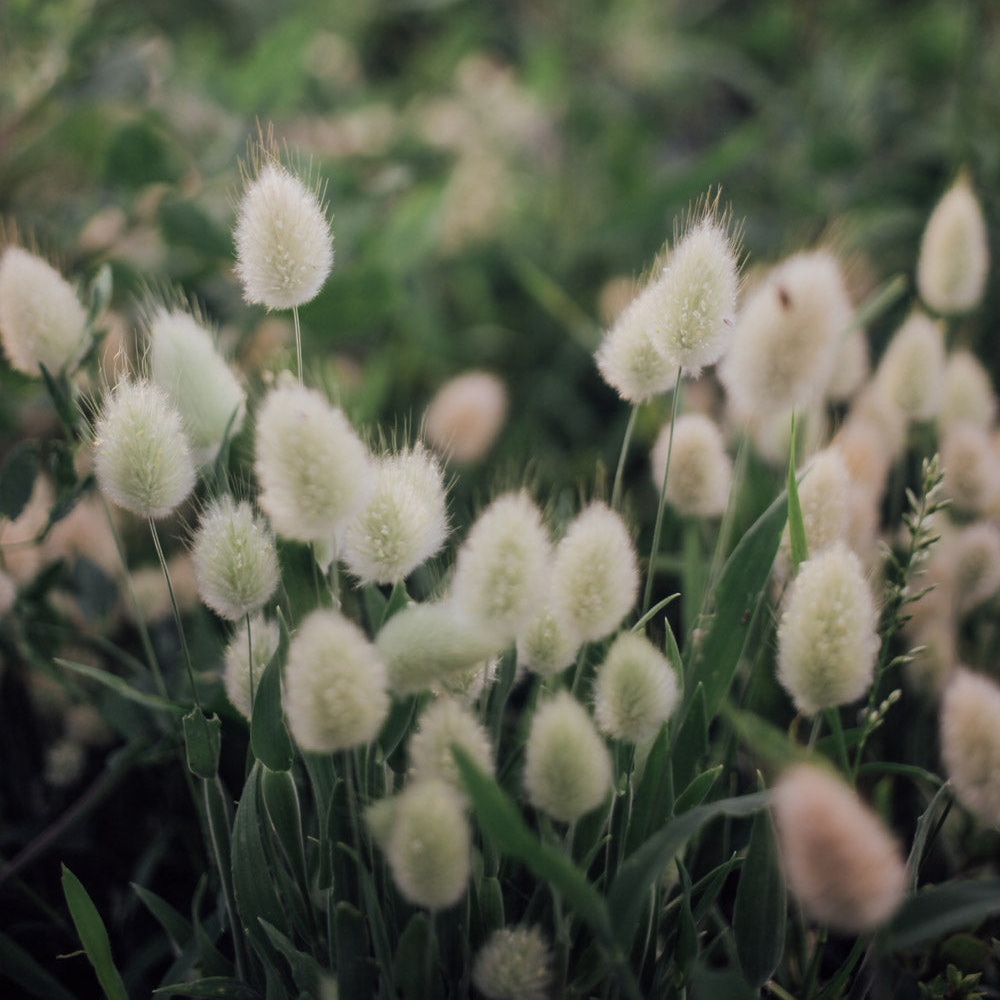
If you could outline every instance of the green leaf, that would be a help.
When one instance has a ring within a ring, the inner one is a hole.
[[[370,957],[365,916],[356,908],[348,902],[339,902],[335,909],[334,929],[336,945],[338,990],[341,997],[371,997],[377,993],[378,967]]]
[[[768,793],[757,793],[725,799],[697,807],[673,819],[651,837],[624,862],[607,895],[607,909],[617,942],[627,950],[633,937],[649,887],[659,878],[664,869],[691,836],[710,820],[726,815],[735,817],[748,816],[765,807],[769,801]]]
[[[927,888],[906,900],[885,932],[884,943],[885,950],[899,950],[913,948],[957,931],[966,930],[987,918],[1000,912],[1000,878],[944,884]]]
[[[703,802],[709,791],[723,770],[723,765],[720,764],[705,771],[695,777],[688,786],[677,798],[674,809],[675,815],[680,815],[698,806]]]
[[[408,604],[410,599],[403,581],[399,581],[394,586],[387,603],[386,604],[378,628],[380,629],[397,613],[405,608]]]
[[[692,970],[688,995],[691,1000],[758,1000],[759,993],[749,987],[736,972],[710,969],[697,962]]]
[[[71,384],[65,374],[61,372],[54,375],[48,371],[44,364],[40,364],[40,371],[62,427],[68,439],[75,439],[78,414],[74,398],[74,391]]]
[[[760,759],[774,765],[784,766],[808,759],[809,753],[791,742],[785,732],[753,713],[732,708],[727,705],[724,709],[724,716],[740,738],[753,752]]]
[[[14,982],[27,993],[42,1000],[76,1000],[75,996],[69,991],[30,955],[15,942],[4,934],[0,932],[0,975]]]
[[[289,939],[265,920],[261,919],[260,923],[272,944],[288,961],[296,988],[314,997],[318,992],[324,973],[322,966],[311,955],[297,950]]]
[[[290,773],[284,770],[272,771],[265,766],[261,778],[263,801],[270,822],[304,892],[308,892],[309,880],[307,870],[301,812],[296,784]]]
[[[130,884],[142,902],[158,922],[167,934],[177,955],[186,947],[192,936],[193,931],[191,925],[172,905],[155,893],[134,883]]]
[[[557,889],[578,914],[607,945],[615,939],[607,909],[600,895],[583,873],[564,856],[541,842],[527,827],[516,808],[504,794],[495,781],[483,772],[469,755],[458,746],[453,746],[452,751],[465,789],[473,805],[482,828],[494,841],[502,853],[522,861],[531,872]]]
[[[631,819],[626,838],[626,854],[630,853],[648,837],[650,830],[658,827],[669,813],[673,803],[668,801],[670,754],[668,727],[662,726],[652,745],[636,787]]]
[[[427,955],[433,929],[426,915],[421,912],[412,917],[400,937],[393,963],[393,970],[397,986],[402,993],[403,1000],[422,1000],[440,991],[432,988],[428,978],[431,971],[427,966]]]
[[[714,614],[708,623],[706,633],[691,666],[695,677],[704,683],[706,719],[713,719],[728,691],[749,633],[750,625],[763,594],[780,542],[787,518],[787,498],[782,492],[743,536],[724,565],[714,596],[715,603]]]
[[[288,771],[294,758],[294,750],[284,721],[281,694],[281,668],[286,659],[289,643],[288,629],[283,616],[279,614],[280,638],[278,647],[264,671],[255,692],[251,725],[251,745],[254,756],[272,771]]]
[[[195,998],[220,998],[220,1000],[264,1000],[258,992],[240,980],[227,977],[209,977],[190,982],[167,985],[154,990],[154,994],[169,996],[183,996]]]
[[[124,698],[147,707],[181,716],[185,715],[188,711],[186,707],[159,696],[136,689],[119,677],[105,670],[63,659],[57,658],[53,661],[59,665],[89,678],[108,688]]]
[[[208,780],[216,777],[221,746],[221,721],[215,714],[210,718],[205,716],[200,706],[197,706],[182,718],[188,768],[195,776]]]
[[[907,862],[907,878],[909,887],[912,892],[916,890],[919,872],[932,828],[937,829],[937,815],[939,808],[943,805],[947,811],[950,806],[951,788],[946,784],[942,784],[937,790],[926,810],[919,816],[913,842]]]
[[[62,865],[62,888],[78,935],[88,958],[94,969],[103,991],[108,1000],[129,1000],[123,981],[113,961],[108,935],[103,921],[83,885],[67,867]]]
[[[696,687],[683,717],[683,723],[678,718],[679,728],[673,732],[671,763],[675,788],[685,788],[699,772],[701,762],[707,753],[708,747],[708,730],[709,718],[707,714],[704,686],[700,681]],[[661,823],[670,814],[670,810],[663,812],[660,819]]]
[[[110,301],[113,288],[113,278],[111,266],[105,261],[101,266],[89,285],[89,302],[87,318],[87,327],[91,328],[103,313]]]
[[[40,465],[37,445],[32,441],[25,441],[17,444],[11,449],[0,471],[0,516],[15,520],[22,512],[31,496]]]
[[[784,952],[787,901],[785,883],[781,869],[772,821],[769,810],[761,810],[754,819],[746,858],[741,871],[733,912],[733,930],[739,962],[745,978],[752,987],[759,988],[772,976]]]
[[[789,463],[787,475],[787,510],[791,557],[796,571],[800,564],[808,560],[808,550],[802,511],[796,483],[796,423],[794,412],[791,419],[790,450]]]

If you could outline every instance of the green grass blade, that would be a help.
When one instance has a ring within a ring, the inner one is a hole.
[[[28,994],[41,1000],[76,1000],[75,996],[58,981],[27,952],[6,935],[0,932],[0,976],[12,981]]]
[[[85,888],[79,880],[64,864],[62,870],[62,888],[75,926],[83,948],[94,969],[103,991],[108,1000],[128,1000],[128,996],[121,976],[114,964],[111,952],[110,942],[105,925]]]
[[[287,771],[291,767],[294,756],[294,750],[284,721],[281,697],[281,667],[287,656],[289,641],[288,629],[283,617],[279,618],[280,626],[280,639],[278,648],[265,669],[255,692],[251,725],[251,745],[254,756],[272,771]]]

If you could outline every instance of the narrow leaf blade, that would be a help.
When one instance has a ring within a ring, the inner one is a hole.
[[[86,954],[94,969],[101,986],[108,1000],[129,1000],[120,974],[114,964],[109,939],[105,925],[85,888],[76,876],[64,865],[62,869],[62,888],[77,932]]]

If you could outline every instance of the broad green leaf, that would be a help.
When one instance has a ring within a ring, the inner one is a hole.
[[[187,946],[192,936],[192,926],[171,904],[155,893],[134,883],[130,884],[141,901],[160,924],[170,939],[173,947],[178,954]]]
[[[698,952],[698,935],[691,905],[691,895],[692,887],[690,878],[683,864],[678,863],[677,868],[682,890],[678,918],[677,937],[674,952],[674,958],[679,968],[685,972],[697,956]]]
[[[423,1000],[440,992],[436,975],[428,983],[428,974],[433,972],[427,968],[427,954],[433,930],[426,914],[420,912],[412,917],[400,937],[393,963],[393,969],[396,982],[404,1000]]]
[[[790,452],[787,476],[787,511],[791,558],[796,571],[800,564],[808,560],[808,550],[802,511],[796,482],[796,423],[794,413],[791,419]]]
[[[307,891],[309,882],[307,870],[301,814],[296,784],[290,773],[284,770],[274,771],[264,766],[261,777],[261,786],[263,801],[267,815],[282,847],[303,890]]]
[[[937,790],[927,808],[919,817],[913,841],[907,863],[907,877],[910,890],[916,891],[919,873],[931,831],[938,824],[938,814],[942,806],[947,810],[952,792],[948,784],[942,784]]]
[[[457,745],[452,750],[465,789],[473,805],[482,828],[495,842],[501,852],[523,862],[530,871],[557,889],[578,914],[607,945],[614,939],[607,909],[597,890],[590,884],[583,873],[564,856],[541,842],[526,826],[518,811],[492,778],[485,774],[470,756]]]
[[[769,810],[760,811],[754,819],[746,858],[741,870],[734,908],[733,927],[738,959],[745,978],[750,985],[759,988],[772,976],[784,952],[787,901],[785,883],[780,865],[775,835]]]
[[[355,866],[360,887],[363,909],[368,919],[368,927],[376,962],[382,970],[383,982],[390,992],[394,992],[392,965],[392,953],[385,921],[384,908],[378,891],[367,867],[354,850],[343,843],[338,843],[337,850],[351,858]]]
[[[704,686],[700,681],[696,687],[683,715],[683,723],[678,719],[679,728],[673,734],[671,761],[675,789],[687,787],[699,772],[701,764],[707,753],[709,716],[707,711]],[[660,820],[665,819],[669,812],[664,812]]]
[[[214,779],[217,775],[219,755],[221,748],[221,721],[215,714],[210,719],[205,716],[200,706],[196,706],[183,719],[183,728],[186,750],[187,764],[190,771],[198,777],[208,780]]]
[[[477,898],[481,923],[483,930],[487,934],[504,926],[504,906],[502,889],[498,878],[491,876],[484,876],[477,884]]]
[[[284,721],[281,694],[281,668],[286,659],[289,643],[288,629],[283,617],[279,615],[280,638],[278,647],[264,671],[255,693],[251,725],[251,746],[254,756],[272,771],[287,771],[291,766],[294,756],[292,744]]]
[[[723,770],[723,765],[719,764],[696,776],[687,787],[677,798],[674,811],[677,816],[701,804]]]
[[[136,689],[116,675],[99,668],[59,658],[53,661],[59,665],[89,678],[108,688],[124,698],[147,707],[181,716],[185,715],[190,709],[165,698]]]
[[[318,992],[321,981],[325,973],[322,967],[313,956],[298,950],[287,937],[262,918],[260,923],[272,944],[288,961],[296,987],[310,996],[315,996]]]
[[[787,501],[784,491],[758,519],[741,539],[725,563],[714,594],[714,612],[706,627],[706,632],[691,665],[693,677],[704,684],[706,719],[713,719],[728,691],[749,633],[750,625],[763,594],[776,555],[787,518]]]
[[[758,1000],[758,991],[750,988],[736,972],[710,969],[697,962],[691,973],[688,997],[692,1000]]]
[[[57,980],[26,951],[4,934],[0,932],[0,975],[16,983],[25,993],[43,1000],[76,1000],[76,997]]]
[[[219,1000],[263,1000],[260,994],[250,986],[240,980],[227,977],[209,977],[186,983],[171,984],[154,990],[154,994],[166,996],[180,996],[196,998],[219,998]]]
[[[884,950],[899,950],[913,948],[957,931],[966,930],[976,925],[986,918],[1000,913],[1000,878],[942,884],[927,888],[906,900],[890,924],[884,936]]]
[[[103,991],[108,1000],[129,1000],[123,981],[113,961],[107,930],[97,910],[83,885],[67,867],[62,865],[62,887],[73,921],[87,957],[94,969]]]
[[[783,766],[808,759],[809,753],[793,743],[783,731],[751,712],[734,709],[727,706],[724,711],[725,717],[740,738],[753,752],[760,759],[774,765]]]
[[[651,837],[624,862],[608,893],[606,912],[614,929],[615,938],[621,946],[627,949],[631,942],[648,889],[660,876],[666,866],[688,839],[710,820],[726,815],[736,817],[749,816],[769,803],[768,793],[756,793],[722,800],[697,807],[673,819]]]
[[[334,930],[336,943],[338,988],[340,997],[371,997],[377,993],[378,967],[370,957],[365,916],[348,902],[340,902],[336,905]]]
[[[0,516],[15,520],[22,512],[31,496],[39,469],[39,457],[36,443],[32,441],[24,441],[15,445],[9,453],[0,470]]]
[[[631,819],[626,840],[626,854],[630,853],[648,837],[650,831],[658,826],[669,813],[673,803],[667,801],[669,784],[670,754],[668,727],[663,726],[653,742],[636,786]]]

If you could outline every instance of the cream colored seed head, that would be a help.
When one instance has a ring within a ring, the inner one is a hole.
[[[997,414],[997,400],[990,375],[980,361],[970,352],[964,349],[958,349],[949,354],[944,375],[944,389],[937,420],[939,431],[944,433],[957,424],[964,422],[972,423],[987,429],[992,426]]]
[[[970,514],[983,514],[989,512],[1000,496],[1000,456],[993,447],[989,434],[984,428],[967,422],[951,426],[941,439],[940,451],[944,474],[943,488],[946,496],[950,498],[955,510]]]
[[[808,551],[811,556],[831,547],[837,542],[845,540],[849,523],[851,482],[847,467],[841,454],[836,447],[830,447],[816,454],[808,465],[798,490]],[[787,553],[790,545],[787,525],[781,543],[783,551]]]
[[[958,529],[949,543],[953,550],[951,555],[954,569],[954,583],[959,613],[966,613],[987,601],[1000,590],[1000,529],[990,521],[981,520]]]
[[[517,638],[517,661],[519,665],[541,676],[550,676],[560,673],[574,661],[581,642],[579,637],[563,615],[555,610],[555,604],[550,600],[522,630]]]
[[[732,480],[732,464],[726,452],[722,434],[718,427],[708,416],[698,413],[690,413],[679,417],[673,427],[673,441],[671,446],[671,425],[667,424],[662,428],[654,446],[651,458],[654,483],[661,489],[666,468],[667,454],[670,448],[670,464],[666,487],[666,499],[683,515],[699,517],[714,517],[725,511]]]
[[[482,459],[491,447],[505,421],[508,405],[506,388],[501,380],[489,372],[471,371],[452,379],[441,387],[430,403],[424,417],[423,433],[428,444],[434,449],[459,463],[473,463]]]
[[[488,735],[478,719],[456,699],[445,697],[433,702],[421,715],[417,729],[408,741],[409,780],[417,782],[433,779],[443,779],[465,797],[451,748],[455,744],[470,755],[483,772],[492,774],[494,770],[493,751]]]
[[[239,624],[225,651],[223,682],[230,703],[249,721],[251,717],[251,686],[255,693],[264,671],[278,648],[280,633],[278,624],[257,614],[250,621],[250,642],[246,622]],[[252,647],[252,670],[250,659]]]
[[[489,1000],[548,1000],[553,976],[553,958],[551,950],[541,931],[534,927],[506,927],[494,931],[477,954],[472,975],[474,985]]]
[[[880,363],[875,377],[877,386],[887,400],[910,420],[925,420],[935,416],[941,404],[943,384],[942,373],[945,369],[945,354],[943,334],[938,324],[922,313],[914,312],[904,323],[892,338]]]

